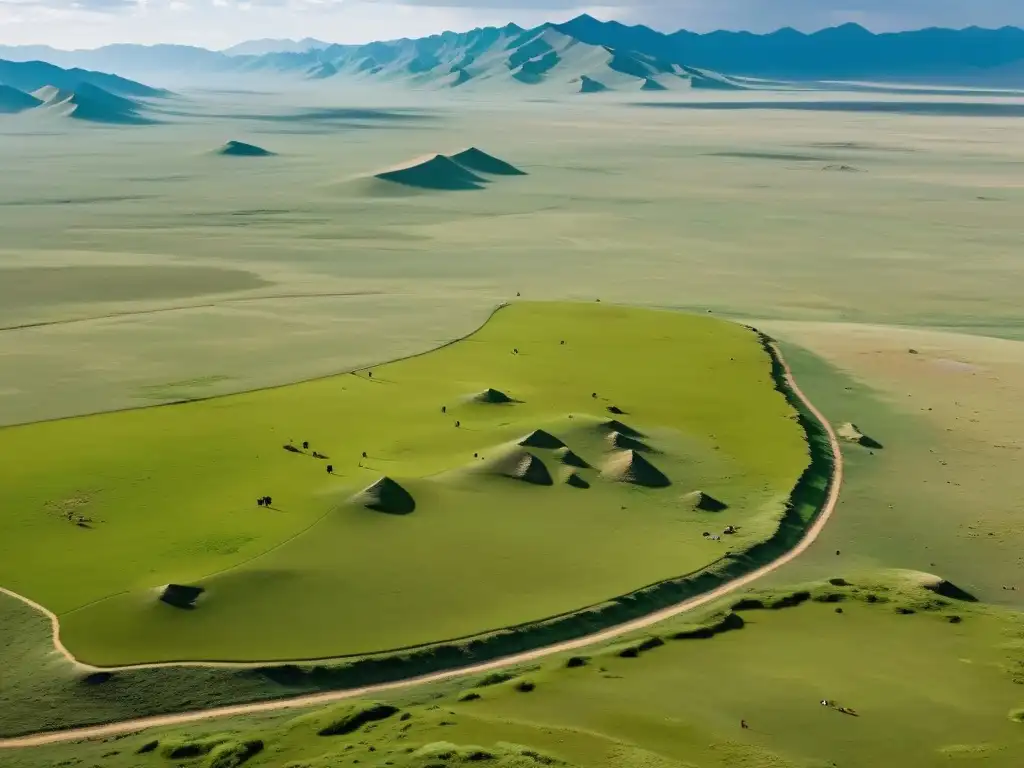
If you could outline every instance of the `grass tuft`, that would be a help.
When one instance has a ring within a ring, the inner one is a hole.
[[[264,742],[258,738],[244,741],[233,741],[220,744],[211,750],[204,764],[204,768],[237,768],[264,750]]]

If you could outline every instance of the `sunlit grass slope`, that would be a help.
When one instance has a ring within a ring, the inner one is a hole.
[[[246,754],[231,765],[317,768],[342,765],[524,768],[550,764],[589,768],[690,768],[884,766],[912,768],[983,764],[995,768],[1017,768],[1024,745],[1019,648],[1024,625],[1021,614],[929,591],[917,575],[847,574],[848,579],[767,590],[726,601],[705,616],[687,616],[650,628],[652,634],[471,679],[383,695],[380,701],[355,700],[313,710],[221,719],[135,734],[126,738],[11,752],[11,768],[60,764],[67,756],[105,768],[180,765],[191,747],[195,766],[222,766],[214,752]],[[732,628],[700,638],[699,629],[727,624]]]
[[[501,310],[472,337],[426,355],[351,374],[220,399],[12,428],[0,432],[0,583],[44,604],[61,615],[63,641],[84,660],[104,664],[183,659],[236,660],[296,659],[362,653],[457,637],[570,611],[691,570],[771,535],[808,456],[804,436],[783,396],[772,387],[769,359],[754,333],[743,327],[700,316],[591,304],[516,304]],[[386,476],[415,501],[413,509],[378,504],[381,488],[353,501],[353,495]],[[161,603],[159,590],[169,583],[203,588],[192,609]],[[565,451],[536,435],[521,447],[515,443],[538,430],[564,444],[590,467],[567,466]],[[694,506],[690,492],[704,491],[729,506],[713,513]],[[665,488],[644,486],[648,464],[670,482]],[[491,388],[508,396],[508,404],[473,397]],[[710,540],[727,525],[738,526],[738,534]],[[564,482],[571,470],[590,487]]]

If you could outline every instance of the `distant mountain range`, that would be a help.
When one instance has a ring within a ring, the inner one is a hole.
[[[512,25],[501,28],[483,28],[464,33],[447,33],[422,39],[381,42],[358,46],[336,46],[299,53],[281,53],[250,57],[236,57],[233,69],[240,72],[269,72],[298,74],[307,79],[324,80],[340,78],[402,82],[421,87],[473,89],[477,85],[547,86],[560,91],[594,92],[608,90],[662,90],[694,87],[736,89],[748,87],[746,82],[639,52],[583,42],[551,24],[528,30]]]
[[[239,56],[243,55],[256,56],[274,53],[298,53],[330,47],[331,43],[307,37],[298,41],[289,39],[264,39],[247,41],[223,50],[222,53],[231,56]]]
[[[881,80],[1013,87],[1024,84],[1024,30],[1010,27],[994,30],[971,28],[961,30],[929,29],[911,32],[876,34],[852,23],[806,35],[790,28],[764,35],[741,32],[698,34],[686,31],[665,34],[643,26],[628,26],[583,15],[563,24],[546,24],[528,31],[515,25],[356,45],[331,45],[315,39],[250,41],[221,52],[179,45],[141,46],[122,43],[92,50],[64,51],[38,46],[0,48],[0,58],[15,60],[40,59],[65,67],[83,67],[139,78],[173,75],[178,79],[220,73],[271,72],[317,80],[347,77],[405,80],[421,87],[472,87],[472,83],[499,80],[528,85],[547,85],[586,91],[627,88],[660,89],[683,87],[742,88],[756,86],[751,79],[795,81],[846,80]]]
[[[972,82],[977,80],[1002,81],[1013,79],[1024,84],[1024,30],[1012,26],[991,30],[974,27],[958,30],[934,28],[904,32],[876,34],[854,23],[805,34],[788,27],[766,35],[721,31],[701,35],[683,30],[667,35],[643,26],[628,26],[615,22],[602,22],[585,15],[559,26],[563,32],[590,44],[640,51],[664,59],[742,76],[788,80],[863,79]]]

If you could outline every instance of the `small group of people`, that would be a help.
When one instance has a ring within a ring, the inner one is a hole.
[[[835,710],[841,713],[854,716],[858,716],[857,712],[851,708],[843,706],[838,706],[835,700],[823,699],[819,701],[821,705]],[[741,729],[745,730],[751,728],[745,719],[741,719],[740,724]]]
[[[821,705],[835,710],[841,713],[856,716],[858,715],[853,709],[843,706],[838,706],[836,701],[824,699],[820,701]]]
[[[272,504],[272,498],[269,496],[264,496],[257,499],[258,506],[264,506],[269,508]]]

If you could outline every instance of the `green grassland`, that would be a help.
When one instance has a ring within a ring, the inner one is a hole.
[[[743,318],[779,339],[803,389],[836,425],[852,421],[885,448],[845,444],[846,479],[837,512],[815,545],[764,582],[781,595],[798,583],[897,567],[940,573],[988,603],[1023,606],[1019,392],[1024,383],[1022,292],[1019,164],[1024,154],[1017,118],[819,112],[647,109],[604,98],[532,104],[415,103],[409,93],[375,110],[338,110],[339,94],[207,95],[188,119],[150,128],[3,135],[0,158],[13,183],[0,182],[0,267],[76,266],[100,271],[105,289],[88,294],[22,274],[19,285],[44,285],[33,296],[14,295],[0,276],[0,325],[32,327],[0,331],[0,424],[235,392],[358,368],[427,349],[478,327],[497,303],[510,299],[571,299],[697,310]],[[808,603],[786,611],[742,611],[745,628],[706,640],[671,642],[679,622],[653,628],[666,644],[627,659],[598,649],[584,668],[562,669],[558,660],[524,671],[536,689],[466,682],[410,691],[391,700],[405,712],[347,735],[318,737],[311,725],[287,726],[295,712],[256,716],[97,742],[2,753],[3,765],[169,766],[170,740],[222,733],[267,743],[250,765],[459,765],[481,744],[496,757],[476,764],[533,765],[538,761],[497,742],[517,742],[580,766],[878,766],[1018,765],[1021,752],[1021,615],[984,605],[923,606],[932,598],[902,594],[893,600],[917,613],[897,614],[893,603]],[[399,676],[403,667],[327,665],[278,669],[143,668],[101,680],[84,676],[53,655],[47,621],[19,603],[0,596],[0,667],[4,670],[0,733],[14,734],[319,691]],[[235,522],[277,542],[316,520],[314,484],[346,494],[353,475],[328,480],[311,458],[283,454],[281,441],[310,439],[327,454],[348,438],[319,419],[305,430],[260,421],[259,477],[247,479]],[[530,174],[479,191],[384,200],[339,194],[338,181],[429,152],[445,152],[477,144]],[[263,484],[263,467],[283,462],[309,504],[273,518],[247,501],[262,492],[290,498]],[[62,449],[56,442],[33,449],[38,465],[5,456],[6,478],[28,470],[50,491],[61,491]],[[123,569],[136,580],[121,604],[170,578],[178,552],[154,567],[141,554]],[[219,538],[183,557],[193,564],[240,560],[263,544]],[[37,559],[56,569],[86,535],[111,536],[110,525],[60,530],[60,548],[35,550]],[[228,138],[249,140],[278,154],[253,163],[210,153]],[[168,518],[159,533],[171,543],[193,536],[171,522],[202,513],[147,496]],[[72,593],[104,575],[82,565],[51,581],[49,590]],[[529,428],[563,429],[568,409],[592,410],[589,402],[529,418]],[[471,457],[478,444],[442,434],[443,451]],[[397,527],[426,518],[420,509],[406,517],[371,516],[372,525]],[[447,493],[462,495],[479,477],[435,481]],[[858,710],[855,718],[819,706],[825,696]],[[155,468],[166,460],[138,451],[129,466]],[[861,173],[822,173],[832,163],[854,165]],[[657,465],[685,451],[671,439]],[[439,740],[463,746],[412,754]],[[375,583],[373,562],[359,573],[359,584]],[[203,495],[190,478],[178,498]],[[575,488],[529,488],[522,493],[567,493]],[[376,94],[362,91],[351,98],[368,106]],[[662,369],[691,371],[673,358]],[[232,759],[205,755],[188,765]],[[157,750],[134,753],[158,737]],[[457,702],[470,689],[482,699]]]
[[[985,601],[1024,609],[1024,534],[1019,501],[1024,493],[1024,480],[1018,471],[1023,413],[1016,404],[1017,392],[1024,381],[1024,346],[1019,342],[937,330],[828,324],[765,322],[763,328],[790,341],[782,349],[804,391],[834,425],[852,421],[885,446],[877,451],[844,442],[846,477],[836,513],[813,548],[767,578],[776,585],[826,576],[838,565],[857,568],[902,567],[941,573]]]
[[[220,399],[16,427],[1,431],[3,527],[0,583],[53,609],[61,618],[63,643],[83,661],[104,665],[171,660],[267,661],[361,654],[455,638],[568,612],[659,581],[679,576],[773,536],[809,455],[794,412],[774,387],[769,359],[755,333],[718,319],[590,304],[513,304],[469,338],[429,354],[353,374]],[[497,475],[487,469],[513,442],[539,428],[557,436],[585,460],[588,490],[562,484],[558,456],[546,447],[527,448],[553,478],[547,487]],[[668,488],[646,488],[605,478],[601,468],[613,451],[600,425],[611,418],[609,406],[625,412],[614,417],[643,432],[642,453],[673,482]],[[417,506],[411,515],[387,515],[348,500],[382,476],[392,477],[411,493]],[[201,585],[206,591],[195,610],[179,610],[158,600],[158,589],[167,584]],[[685,495],[699,489],[730,505],[725,513],[695,509]],[[492,386],[518,401],[492,405],[467,399]],[[702,532],[720,533],[727,523],[738,533],[710,542]],[[274,498],[270,509],[254,504],[262,494]],[[309,450],[282,450],[309,441]]]
[[[642,768],[769,766],[800,768],[883,764],[917,768],[981,762],[990,766],[1016,766],[1024,743],[1024,732],[1014,716],[1021,706],[1023,621],[1021,615],[923,589],[920,574],[878,572],[786,589],[762,590],[731,599],[700,616],[666,622],[650,633],[592,649],[584,655],[554,657],[538,665],[400,693],[383,700],[345,702],[325,708],[250,715],[68,745],[35,748],[4,754],[5,764],[17,768],[56,764],[118,766],[340,766],[511,766],[560,765]]]
[[[1001,334],[1021,332],[1020,236],[1015,217],[1023,199],[1017,171],[1024,154],[1016,119],[799,111],[676,110],[644,108],[612,98],[493,102],[365,91],[335,91],[333,87],[269,94],[190,94],[176,105],[188,115],[154,127],[105,129],[63,125],[30,137],[0,124],[0,161],[11,182],[0,182],[0,268],[74,266],[100,274],[108,288],[70,293],[62,283],[27,300],[14,292],[24,280],[0,279],[0,326],[62,321],[0,334],[6,373],[0,387],[0,423],[15,423],[149,403],[161,390],[168,400],[286,383],[397,358],[471,331],[494,305],[520,292],[529,299],[590,299],[793,320],[970,327]],[[474,144],[528,172],[472,192],[378,199],[339,194],[342,181],[433,152],[449,152]],[[277,153],[267,158],[222,157],[213,152],[228,139],[250,141]],[[824,172],[833,163],[858,167],[863,173]],[[140,285],[138,268],[152,268],[151,285]]]

